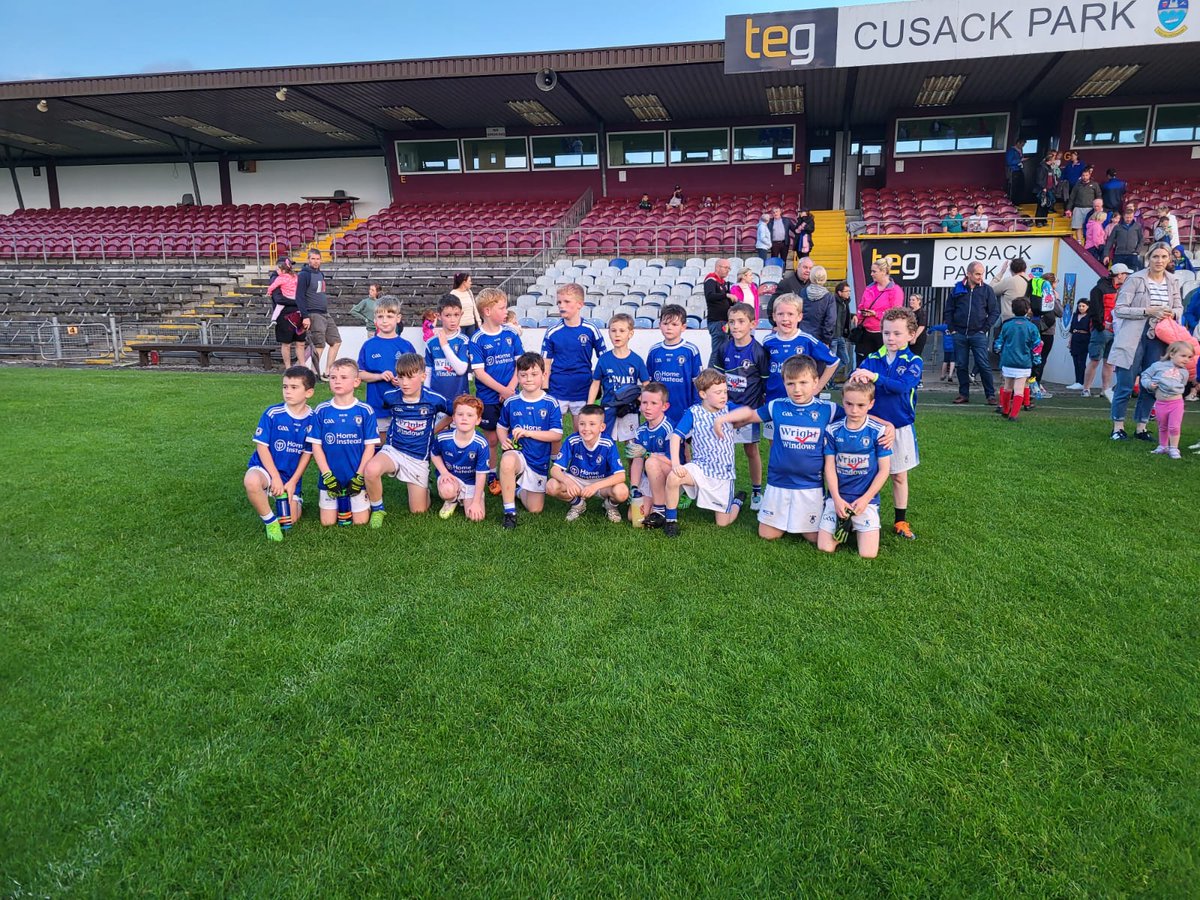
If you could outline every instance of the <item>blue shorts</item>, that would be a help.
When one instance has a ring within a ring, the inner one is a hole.
[[[1093,331],[1089,337],[1087,350],[1089,358],[1093,360],[1107,359],[1109,351],[1114,339],[1114,333],[1106,330],[1100,331]]]
[[[495,403],[493,404],[484,404],[484,409],[480,424],[481,430],[495,432],[502,405],[501,403]]]

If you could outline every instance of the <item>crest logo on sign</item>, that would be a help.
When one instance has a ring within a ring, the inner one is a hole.
[[[1161,27],[1155,28],[1155,33],[1164,38],[1173,38],[1179,36],[1187,30],[1187,26],[1183,24],[1188,11],[1188,0],[1159,0],[1157,7],[1157,17]]]

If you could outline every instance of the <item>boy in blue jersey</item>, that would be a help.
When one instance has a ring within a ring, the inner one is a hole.
[[[676,425],[687,410],[699,401],[694,382],[701,372],[701,357],[698,348],[681,337],[686,323],[686,311],[681,305],[669,304],[661,310],[659,328],[664,340],[653,346],[647,356],[647,369],[651,380],[664,384],[669,391],[669,403],[667,416],[672,425]]]
[[[470,364],[476,380],[476,395],[484,405],[481,427],[490,449],[489,492],[494,495],[499,493],[497,477],[497,424],[502,404],[516,393],[517,385],[516,359],[524,352],[520,336],[504,326],[507,309],[507,295],[496,288],[484,288],[475,299],[480,322],[478,330],[471,337],[469,347]]]
[[[544,506],[546,483],[549,472],[552,445],[562,439],[563,430],[561,409],[558,402],[543,389],[545,362],[539,353],[525,353],[516,360],[516,369],[520,392],[506,400],[501,410],[497,427],[498,440],[504,451],[500,461],[500,483],[504,510],[502,524],[506,530],[517,526],[517,497],[530,513],[540,513]]]
[[[397,361],[402,355],[415,352],[414,345],[398,334],[401,313],[399,300],[395,296],[386,295],[377,302],[374,315],[376,332],[374,336],[365,341],[359,352],[358,363],[361,380],[367,384],[366,401],[374,410],[381,442],[385,442],[390,420],[383,406],[383,393],[397,385],[394,369]]]
[[[775,331],[764,339],[763,345],[770,359],[770,372],[765,389],[765,403],[789,396],[783,375],[783,367],[787,360],[799,355],[805,355],[815,360],[825,368],[818,375],[812,392],[814,396],[821,392],[837,370],[838,359],[827,346],[799,330],[799,325],[803,317],[803,303],[796,294],[785,294],[775,299],[772,309],[776,326]],[[763,438],[772,441],[774,433],[774,423],[764,418]]]
[[[586,405],[593,372],[593,361],[607,350],[602,333],[594,325],[582,321],[581,314],[585,297],[583,288],[576,284],[565,284],[557,289],[557,304],[561,320],[548,328],[543,339],[542,354],[546,363],[546,379],[544,387],[559,403],[564,416],[569,412],[575,416]]]
[[[383,398],[384,406],[391,419],[386,443],[365,468],[365,484],[371,509],[370,524],[373,529],[381,527],[386,515],[383,498],[382,477],[389,475],[407,484],[409,512],[416,514],[424,513],[430,506],[429,484],[431,447],[435,433],[446,426],[450,410],[448,402],[442,395],[424,387],[425,366],[423,358],[415,353],[403,354],[396,363],[397,387],[386,392]]]
[[[714,369],[704,369],[694,383],[701,400],[685,412],[671,437],[670,453],[672,470],[666,481],[667,501],[664,532],[670,538],[679,536],[678,507],[681,490],[693,499],[700,508],[714,510],[716,524],[720,527],[728,526],[735,521],[745,500],[745,492],[735,492],[735,446],[732,434],[718,431],[715,424],[729,412],[726,375]],[[685,464],[680,461],[684,439],[691,439],[692,459]]]
[[[776,425],[768,462],[767,483],[758,517],[760,538],[775,540],[786,534],[798,534],[813,544],[817,543],[820,519],[824,509],[824,436],[826,427],[843,416],[842,410],[831,402],[816,399],[820,379],[819,364],[811,356],[792,356],[783,363],[781,372],[788,396],[771,400],[757,411],[744,407],[723,416],[718,423],[719,427],[738,426],[755,421]],[[891,440],[888,434],[885,441],[890,448]]]
[[[604,511],[609,521],[618,524],[622,521],[619,504],[630,497],[625,482],[625,470],[615,441],[605,435],[605,414],[602,407],[595,405],[585,405],[575,417],[576,432],[565,440],[552,466],[546,488],[548,494],[569,504],[565,520],[572,523],[586,511],[586,499],[599,495],[603,500]]]
[[[482,416],[483,404],[475,397],[464,394],[454,399],[452,414],[453,428],[436,434],[432,448],[432,461],[438,473],[437,483],[438,493],[444,502],[438,516],[442,519],[450,519],[460,502],[469,521],[482,521],[485,516],[484,498],[488,468],[489,450],[486,440],[475,431]]]
[[[666,415],[669,404],[668,389],[660,383],[651,381],[642,390],[639,406],[645,421],[639,428],[635,439],[627,444],[630,460],[630,481],[631,491],[630,520],[633,527],[657,528],[666,524],[666,481],[671,471],[670,440],[673,428]]]
[[[434,339],[428,342],[425,349],[426,383],[430,389],[448,399],[456,398],[469,392],[469,368],[470,364],[468,338],[459,330],[463,312],[461,301],[452,294],[447,294],[440,300],[438,312],[442,326],[434,331]]]
[[[255,450],[249,460],[243,482],[249,502],[263,522],[268,540],[283,541],[282,524],[277,517],[271,501],[273,497],[286,496],[289,504],[291,523],[298,522],[301,516],[302,475],[312,457],[308,441],[314,422],[314,413],[307,402],[314,395],[315,375],[307,366],[291,366],[284,373],[282,383],[283,403],[270,406],[261,416],[253,438]]]
[[[754,337],[755,318],[753,306],[745,303],[737,303],[730,307],[728,314],[728,326],[730,338],[722,347],[718,367],[726,376],[729,402],[733,405],[757,409],[765,403],[765,384],[770,375],[771,362],[766,350]],[[761,427],[760,423],[749,423],[736,430],[733,440],[743,446],[747,460],[752,489],[750,509],[756,511],[761,507],[763,467],[760,449]]]
[[[333,362],[328,371],[332,399],[317,406],[313,430],[307,440],[311,444],[313,457],[320,471],[322,488],[319,497],[320,520],[323,527],[337,524],[337,501],[339,497],[349,497],[353,524],[365,525],[369,518],[370,508],[365,491],[365,471],[380,441],[374,412],[370,405],[357,400],[353,393],[361,383],[357,363],[347,357]]]
[[[879,492],[888,477],[892,451],[883,445],[885,426],[868,418],[875,396],[874,385],[857,379],[846,384],[843,389],[843,419],[826,427],[824,445],[824,476],[828,492],[819,526],[818,549],[832,553],[837,549],[839,521],[847,518],[857,535],[857,548],[861,558],[874,558],[878,554],[880,525],[879,512]]]
[[[884,346],[863,360],[849,379],[873,383],[875,387],[874,415],[895,427],[895,436],[890,469],[895,517],[893,533],[902,538],[912,540],[916,537],[907,521],[909,498],[908,471],[920,464],[915,431],[915,411],[916,391],[923,374],[923,359],[909,349],[909,343],[916,334],[917,322],[912,310],[900,307],[890,309],[884,313],[881,327]]]
[[[624,442],[633,439],[637,433],[639,400],[642,386],[650,380],[645,363],[639,355],[631,351],[628,346],[634,331],[634,319],[626,313],[617,313],[609,321],[609,334],[613,349],[602,354],[596,364],[588,396],[588,404],[595,404],[599,398],[604,411],[605,434],[611,441]]]

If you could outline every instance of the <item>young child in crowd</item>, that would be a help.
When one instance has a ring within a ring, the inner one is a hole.
[[[1081,299],[1077,304],[1075,313],[1072,317],[1069,328],[1069,350],[1074,365],[1075,381],[1071,388],[1075,389],[1086,390],[1087,386],[1084,384],[1085,372],[1092,329],[1092,321],[1089,300]]]
[[[426,383],[429,388],[445,398],[456,398],[469,392],[469,380],[468,371],[470,363],[469,340],[459,327],[463,313],[461,301],[453,293],[448,293],[440,300],[438,313],[442,326],[435,330],[432,339],[427,341],[425,351]]]
[[[595,366],[588,395],[588,404],[596,404],[598,397],[604,412],[604,431],[607,438],[618,442],[629,441],[636,436],[638,428],[638,411],[642,386],[649,381],[649,374],[645,363],[639,355],[631,351],[628,346],[634,332],[634,320],[628,313],[617,313],[609,320],[609,337],[613,348],[601,354]]]
[[[676,304],[669,304],[660,311],[659,327],[663,340],[652,347],[646,359],[648,373],[651,380],[665,385],[669,393],[669,402],[666,412],[669,421],[675,426],[687,410],[697,402],[695,380],[701,372],[701,359],[699,350],[694,344],[682,339],[687,317],[685,308]]]
[[[881,329],[884,347],[859,362],[859,367],[849,380],[875,384],[874,415],[895,428],[894,442],[891,446],[890,474],[895,515],[893,533],[911,541],[915,536],[907,520],[909,501],[909,485],[908,472],[920,463],[915,428],[916,390],[922,379],[923,360],[909,348],[909,344],[917,330],[917,320],[912,310],[902,307],[890,309],[884,314]]]
[[[725,527],[736,521],[746,497],[744,492],[735,492],[734,439],[732,433],[716,431],[715,423],[729,412],[725,374],[713,369],[705,369],[696,377],[694,385],[700,400],[682,415],[670,439],[671,472],[666,481],[667,505],[664,529],[666,536],[673,538],[679,535],[678,510],[681,490],[694,500],[700,508],[714,510],[716,526]],[[691,439],[692,459],[686,464],[682,462],[683,440]]]
[[[395,373],[396,362],[402,355],[414,353],[415,349],[411,343],[398,334],[400,319],[400,304],[398,298],[387,295],[377,301],[375,308],[375,335],[367,339],[361,347],[357,361],[361,380],[367,384],[366,401],[374,410],[381,443],[386,442],[390,419],[384,408],[383,399],[384,393],[398,384]]]
[[[798,355],[806,355],[820,363],[824,370],[818,375],[814,394],[819,394],[836,372],[838,359],[827,346],[799,330],[799,326],[803,318],[803,304],[800,298],[793,294],[784,294],[775,299],[772,309],[776,330],[764,339],[763,346],[770,358],[770,373],[765,386],[765,402],[781,399],[787,395],[783,373],[783,366],[786,360]],[[774,423],[764,419],[763,438],[773,440]]]
[[[523,335],[523,328],[520,323],[517,311],[516,309],[509,309],[506,314],[505,322],[505,326],[519,335]]]
[[[544,388],[545,362],[539,353],[524,353],[514,362],[520,392],[505,400],[496,426],[499,443],[504,452],[500,462],[500,480],[503,505],[502,528],[512,529],[517,526],[517,497],[529,513],[540,513],[544,506],[552,445],[562,440],[563,430],[561,406]]]
[[[765,402],[765,387],[771,372],[771,360],[765,348],[755,338],[753,333],[756,322],[753,307],[745,303],[736,303],[728,311],[728,324],[730,339],[724,344],[720,368],[726,376],[729,403],[736,407],[760,408]],[[734,442],[743,446],[747,461],[752,489],[750,501],[750,510],[757,511],[761,507],[763,487],[763,465],[759,445],[762,427],[760,423],[749,423],[734,431]]]
[[[939,381],[955,381],[955,351],[953,337],[949,332],[949,326],[944,323],[940,323],[928,328],[931,333],[938,332],[942,333],[942,362],[939,377]]]
[[[1042,340],[1038,327],[1028,319],[1029,303],[1023,296],[1013,299],[1013,316],[1001,328],[996,342],[1004,384],[1000,391],[997,413],[1006,417],[1011,421],[1016,421],[1021,410],[1030,404],[1028,381],[1033,367],[1040,359]]]
[[[1107,235],[1105,229],[1106,214],[1102,211],[1090,213],[1084,225],[1084,247],[1097,262],[1103,262],[1104,252]]]
[[[432,339],[437,323],[438,314],[436,310],[429,308],[422,311],[422,338],[424,342],[428,344]]]
[[[374,336],[375,332],[375,312],[378,301],[382,295],[379,284],[372,283],[368,285],[368,296],[360,301],[351,308],[350,315],[359,322],[365,326],[369,337]]]
[[[412,514],[426,513],[430,505],[429,484],[431,448],[435,432],[445,427],[450,413],[449,403],[444,397],[424,386],[425,367],[423,358],[414,352],[401,356],[396,362],[396,378],[398,386],[387,391],[383,397],[384,408],[391,421],[386,443],[365,468],[365,482],[371,509],[370,522],[372,528],[381,527],[385,516],[382,481],[383,476],[390,475],[407,485],[408,508]]]
[[[630,460],[630,483],[631,489],[630,520],[634,527],[657,528],[666,524],[666,481],[671,471],[670,440],[673,428],[666,416],[669,404],[669,392],[665,385],[651,381],[643,387],[639,400],[640,411],[644,421],[639,428],[635,439],[627,444]]]
[[[444,501],[438,517],[444,520],[450,518],[461,502],[468,520],[478,522],[485,518],[485,491],[489,460],[489,449],[486,441],[476,430],[482,416],[483,404],[477,398],[464,393],[453,400],[452,418],[453,428],[438,432],[435,436],[431,452],[432,461],[437,472],[437,488],[439,497]]]
[[[875,399],[875,385],[863,379],[847,382],[843,389],[843,410],[846,418],[827,426],[824,444],[824,477],[828,492],[819,526],[818,549],[832,553],[846,536],[844,529],[851,526],[856,533],[858,554],[864,558],[874,558],[878,553],[880,535],[879,492],[889,476],[892,451],[884,446],[885,426],[870,419],[869,413]]]
[[[577,415],[587,402],[592,380],[593,360],[604,354],[607,348],[602,334],[593,324],[583,321],[581,314],[585,297],[583,288],[575,283],[559,286],[557,293],[557,306],[562,319],[548,328],[543,339],[542,352],[546,366],[546,389],[560,404],[562,414]]]
[[[315,375],[310,368],[298,365],[287,368],[282,379],[283,403],[268,407],[261,416],[253,438],[255,450],[248,462],[244,480],[244,486],[248,500],[263,522],[268,540],[283,541],[283,528],[298,522],[301,516],[302,477],[312,455],[308,439],[315,422],[315,415],[307,401],[314,395]],[[277,504],[271,503],[285,497],[288,513],[286,522],[277,516]]]
[[[1141,388],[1154,391],[1156,400],[1154,407],[1158,426],[1159,444],[1151,453],[1167,455],[1172,459],[1180,459],[1179,443],[1184,407],[1183,395],[1188,383],[1194,355],[1193,347],[1186,341],[1175,341],[1168,345],[1162,358],[1141,373]]]
[[[586,499],[595,496],[602,497],[605,514],[609,521],[618,524],[622,522],[619,504],[630,497],[625,481],[625,468],[615,441],[605,435],[605,409],[590,403],[584,406],[574,418],[576,431],[563,442],[560,451],[551,468],[545,490],[548,494],[569,504],[565,521],[573,522],[586,512]]]
[[[365,493],[365,470],[380,443],[374,410],[370,405],[356,399],[354,392],[361,383],[358,366],[353,359],[341,358],[332,363],[328,374],[332,399],[317,406],[313,428],[307,439],[312,446],[312,455],[319,469],[322,485],[319,497],[320,520],[323,526],[331,526],[339,523],[339,500],[346,499],[353,524],[366,525],[370,515],[370,506]]]
[[[489,444],[491,456],[488,483],[489,492],[494,495],[501,492],[497,478],[497,424],[503,402],[515,395],[517,384],[516,359],[524,353],[520,336],[503,326],[507,309],[507,296],[498,288],[484,288],[474,300],[480,321],[478,330],[470,337],[469,348],[470,364],[475,376],[477,397],[485,404],[480,426]]]

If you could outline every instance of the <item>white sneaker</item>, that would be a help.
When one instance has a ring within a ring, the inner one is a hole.
[[[458,505],[457,501],[451,500],[445,501],[438,514],[440,519],[445,520],[451,518],[454,514]]]
[[[750,509],[753,511],[757,511],[761,509],[762,503],[762,493],[752,493],[750,504]]]
[[[1200,442],[1197,442],[1189,446],[1188,449],[1191,450],[1200,451]]]
[[[1079,382],[1075,382],[1064,388],[1067,390],[1083,390],[1083,385]]]
[[[603,504],[603,508],[606,516],[609,521],[615,524],[619,524],[623,521],[620,512],[619,505],[606,499]]]
[[[1180,451],[1176,448],[1168,448],[1167,453],[1168,457],[1172,459],[1180,459],[1181,455]]]
[[[1053,398],[1054,394],[1051,392],[1043,390],[1041,394],[1037,399],[1040,400],[1044,400]]]
[[[1081,398],[1090,398],[1092,395],[1089,389],[1085,388],[1081,391]]]
[[[1113,391],[1111,387],[1102,391],[1102,396],[1111,403],[1113,399]]]
[[[586,501],[581,500],[570,505],[565,517],[565,521],[572,522],[582,516],[586,510]]]
[[[1168,453],[1168,448],[1164,446],[1156,446],[1151,452],[1151,454],[1156,455],[1162,455]]]

